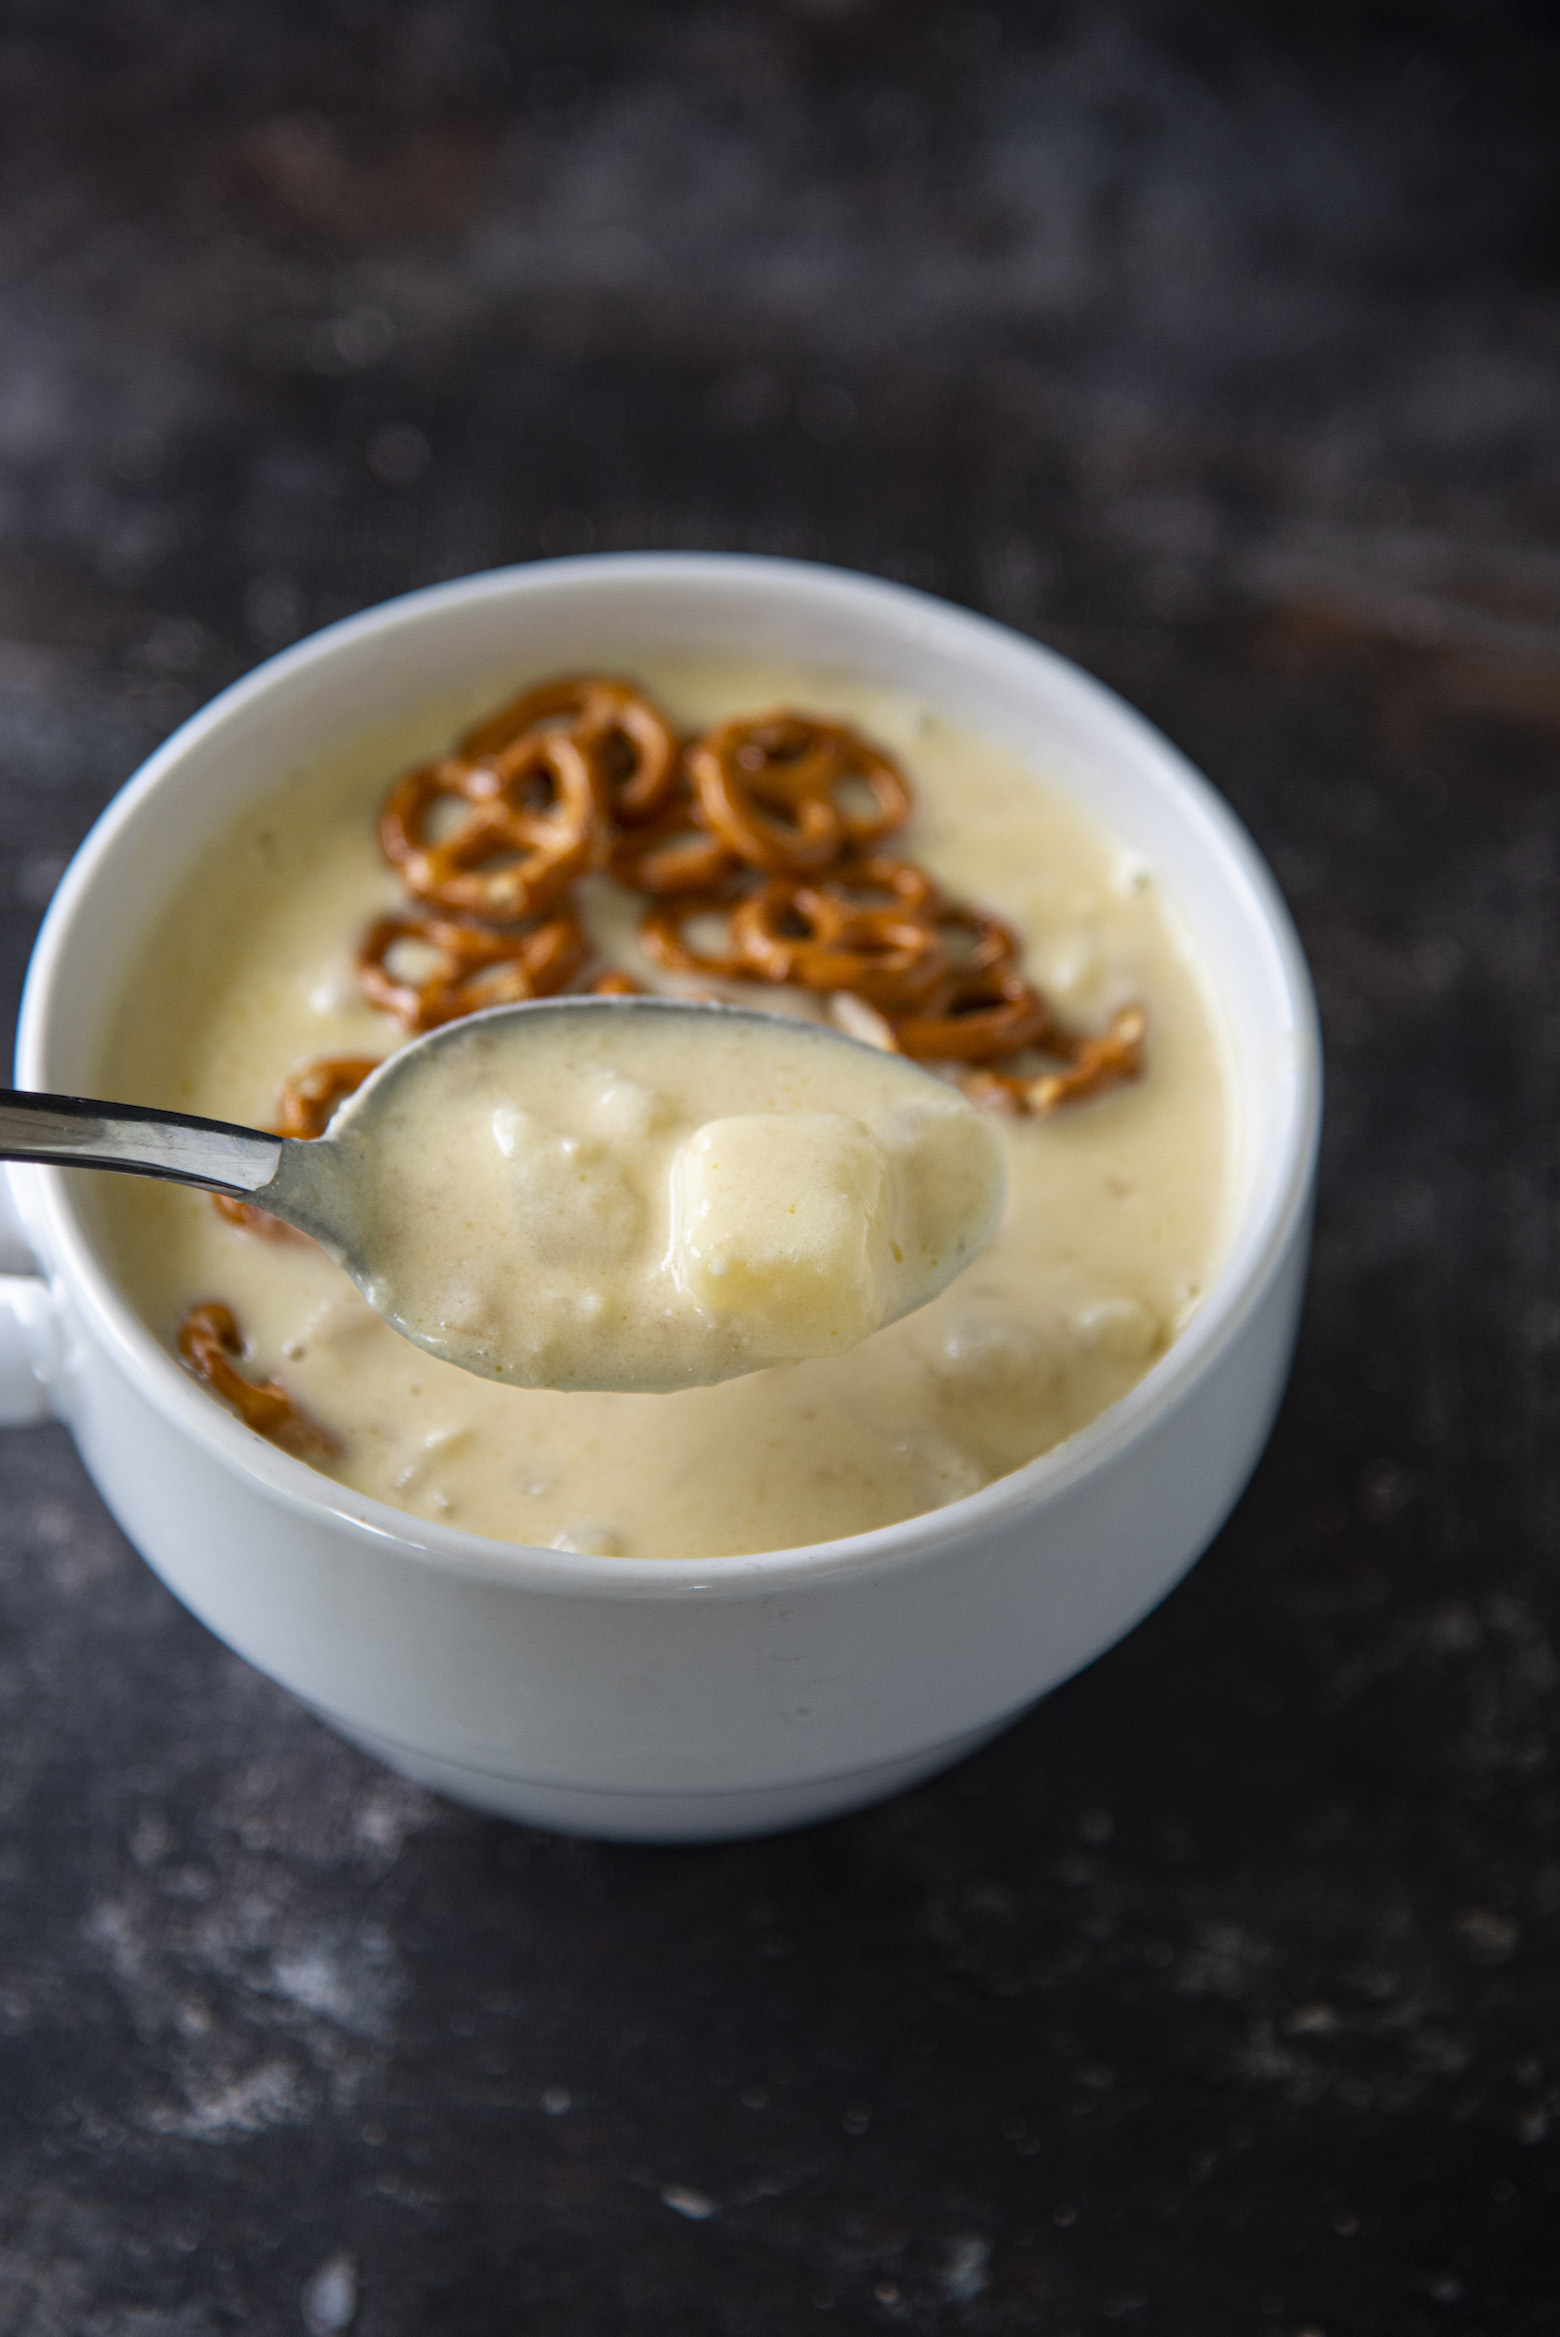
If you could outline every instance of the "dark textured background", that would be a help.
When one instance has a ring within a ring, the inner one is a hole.
[[[87,821],[148,748],[220,683],[307,628],[428,578],[588,546],[715,546],[796,553],[914,580],[1053,641],[1127,692],[1213,773],[1269,851],[1303,926],[1327,1017],[1331,1092],[1314,1294],[1292,1397],[1249,1495],[1205,1563],[1133,1638],[963,1770],[870,1815],[774,1842],[678,1853],[599,1848],[487,1824],[401,1786],[337,1743],[179,1611],[107,1523],[61,1429],[8,1434],[0,1445],[0,2319],[2,2336],[771,2337],[818,2329],[1533,2337],[1560,2329],[1560,1797],[1557,1716],[1556,751],[1560,736],[1560,35],[1537,5],[1198,5],[1188,0],[953,10],[901,0],[699,5],[13,0],[0,15],[0,767],[8,825],[0,975],[13,998],[39,911]]]

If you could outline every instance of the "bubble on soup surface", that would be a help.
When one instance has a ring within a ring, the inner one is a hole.
[[[597,1075],[588,1105],[589,1115],[593,1125],[604,1136],[616,1142],[641,1138],[651,1131],[662,1110],[662,1099],[651,1089],[615,1071],[607,1070]]]
[[[308,987],[307,998],[310,1010],[318,1017],[351,1013],[363,1008],[364,1001],[354,967],[343,955],[333,958],[318,972]]]
[[[1048,1384],[1056,1375],[1058,1360],[1053,1343],[1037,1328],[992,1315],[969,1315],[956,1322],[945,1335],[936,1363],[940,1376],[955,1389],[988,1395],[1004,1395],[1018,1387]]]
[[[470,1442],[472,1432],[463,1426],[446,1424],[429,1429],[420,1439],[418,1447],[412,1459],[405,1464],[393,1480],[396,1490],[412,1487],[425,1477],[432,1466],[460,1446]]]
[[[491,1131],[498,1150],[507,1159],[537,1162],[551,1169],[565,1168],[582,1150],[578,1139],[550,1129],[533,1115],[517,1106],[505,1103],[495,1107],[491,1115]]]
[[[1098,989],[1105,971],[1105,963],[1098,936],[1090,930],[1082,929],[1057,936],[1038,956],[1036,976],[1043,990],[1061,1002],[1076,1004]]]
[[[903,1463],[928,1508],[942,1507],[981,1489],[988,1481],[988,1472],[951,1439],[934,1431],[922,1431],[899,1441],[895,1448],[897,1458]]]
[[[570,1523],[552,1539],[550,1547],[561,1552],[598,1557],[623,1556],[625,1546],[620,1536],[607,1527],[587,1521]]]
[[[1199,1281],[1181,1280],[1174,1287],[1174,1305],[1171,1318],[1172,1333],[1177,1336],[1182,1333],[1200,1309],[1204,1295],[1203,1286]]]
[[[1160,1343],[1160,1326],[1151,1311],[1139,1301],[1129,1297],[1117,1296],[1094,1300],[1077,1310],[1072,1327],[1079,1347],[1122,1364],[1146,1362]]]

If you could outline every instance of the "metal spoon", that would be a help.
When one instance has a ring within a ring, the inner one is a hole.
[[[525,1018],[533,1029],[560,1015],[722,1018],[748,1021],[859,1055],[869,1051],[829,1026],[728,1005],[653,997],[610,998],[577,996],[498,1007],[452,1022],[391,1054],[337,1110],[322,1137],[293,1139],[208,1119],[74,1097],[0,1090],[0,1159],[97,1168],[176,1181],[247,1202],[310,1237],[349,1274],[371,1306],[412,1342],[486,1376],[501,1376],[475,1349],[467,1354],[402,1310],[384,1278],[384,1259],[376,1258],[372,1211],[364,1212],[364,1191],[373,1174],[365,1154],[396,1143],[396,1114],[389,1108],[407,1076],[427,1068],[430,1051],[467,1044],[481,1027]],[[948,1089],[901,1057],[894,1058],[902,1077],[926,1084],[946,1106]],[[960,1268],[956,1251],[947,1259],[944,1281]]]
[[[138,1106],[26,1091],[0,1090],[0,1160],[100,1169],[175,1181],[245,1201],[309,1236],[366,1291],[368,1268],[354,1253],[354,1180],[340,1136],[345,1104],[319,1139],[289,1138],[229,1123]],[[462,1042],[477,1028],[513,1018],[583,1012],[652,1012],[679,1016],[742,1015],[764,1023],[778,1019],[739,1008],[657,997],[599,998],[576,996],[497,1007],[452,1021],[394,1051],[347,1101],[355,1134],[389,1102],[394,1088],[435,1049]],[[819,1036],[843,1045],[856,1044],[824,1026],[809,1025]]]

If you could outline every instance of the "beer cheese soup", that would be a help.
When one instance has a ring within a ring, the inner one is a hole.
[[[945,1288],[993,1234],[1005,1195],[1005,1160],[991,1121],[899,1055],[865,1048],[790,1018],[602,999],[481,1016],[404,1058],[404,1073],[345,1102],[330,1136],[363,1288],[376,1310],[432,1352],[513,1387],[671,1391],[805,1358],[839,1355]]]
[[[680,841],[667,810],[570,875],[567,900],[528,917],[526,948],[573,986],[595,985],[606,967],[641,989],[726,1000],[912,1044],[945,1086],[952,1128],[973,1096],[1006,1164],[1006,1199],[995,1235],[928,1305],[895,1282],[908,1209],[896,1078],[929,1084],[894,1056],[835,1049],[854,1075],[843,1087],[775,1101],[730,1024],[723,1065],[646,1075],[609,1045],[544,1093],[484,1096],[452,1141],[476,1147],[499,1204],[561,1260],[549,1305],[532,1312],[461,1273],[434,1160],[414,1232],[456,1334],[516,1341],[520,1377],[549,1381],[611,1334],[612,1275],[663,1272],[696,1348],[744,1375],[658,1393],[499,1383],[407,1345],[320,1251],[166,1183],[104,1179],[92,1202],[123,1286],[158,1337],[193,1360],[190,1322],[252,1383],[282,1391],[312,1433],[294,1446],[331,1477],[405,1511],[512,1542],[601,1555],[709,1557],[835,1540],[941,1507],[1055,1447],[1131,1389],[1187,1323],[1217,1269],[1226,1238],[1238,1139],[1218,1014],[1191,941],[1142,856],[1044,777],[1044,739],[1024,762],[913,700],[819,671],[670,665],[636,677],[682,737],[724,738],[729,769],[756,775],[748,825]],[[493,1002],[466,898],[486,868],[446,844],[435,816],[481,798],[467,762],[428,766],[392,865],[378,825],[388,786],[420,756],[438,758],[483,704],[444,707],[277,782],[180,886],[126,985],[97,1077],[101,1094],[259,1126],[304,1098],[333,1100],[407,1038],[407,1022]],[[858,825],[897,820],[869,880],[909,905],[864,947],[823,866],[821,909],[758,856],[810,848],[808,772],[829,745],[822,724],[849,725],[902,772],[910,809],[863,753],[840,799]],[[595,1204],[578,1196],[627,1136],[654,1203],[631,1268],[587,1255]],[[999,919],[1015,952],[986,980],[918,990],[915,882],[936,886],[943,943],[988,950]],[[714,885],[647,920],[644,841],[712,868]],[[937,1058],[966,996],[971,1049],[981,1015],[1027,1013],[1031,1053]],[[835,1198],[788,1250],[774,1238],[773,1194],[805,1175]],[[454,921],[407,962],[408,882],[443,885]],[[590,760],[589,709],[544,753],[557,806]],[[808,956],[837,930],[867,969],[837,993]],[[821,718],[807,737],[737,719],[780,707]],[[743,951],[722,922],[744,878],[752,859]],[[714,750],[697,784],[724,817]]]

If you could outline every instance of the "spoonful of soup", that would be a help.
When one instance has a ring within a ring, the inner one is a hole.
[[[951,1087],[909,1061],[793,1018],[662,998],[578,996],[500,1007],[445,1025],[387,1058],[337,1110],[323,1135],[307,1140],[111,1103],[0,1091],[0,1157],[124,1171],[185,1182],[249,1204],[313,1238],[353,1279],[373,1307],[415,1344],[482,1376],[523,1387],[668,1391],[845,1350],[939,1294],[993,1235],[1006,1197],[1003,1155],[992,1126]]]

